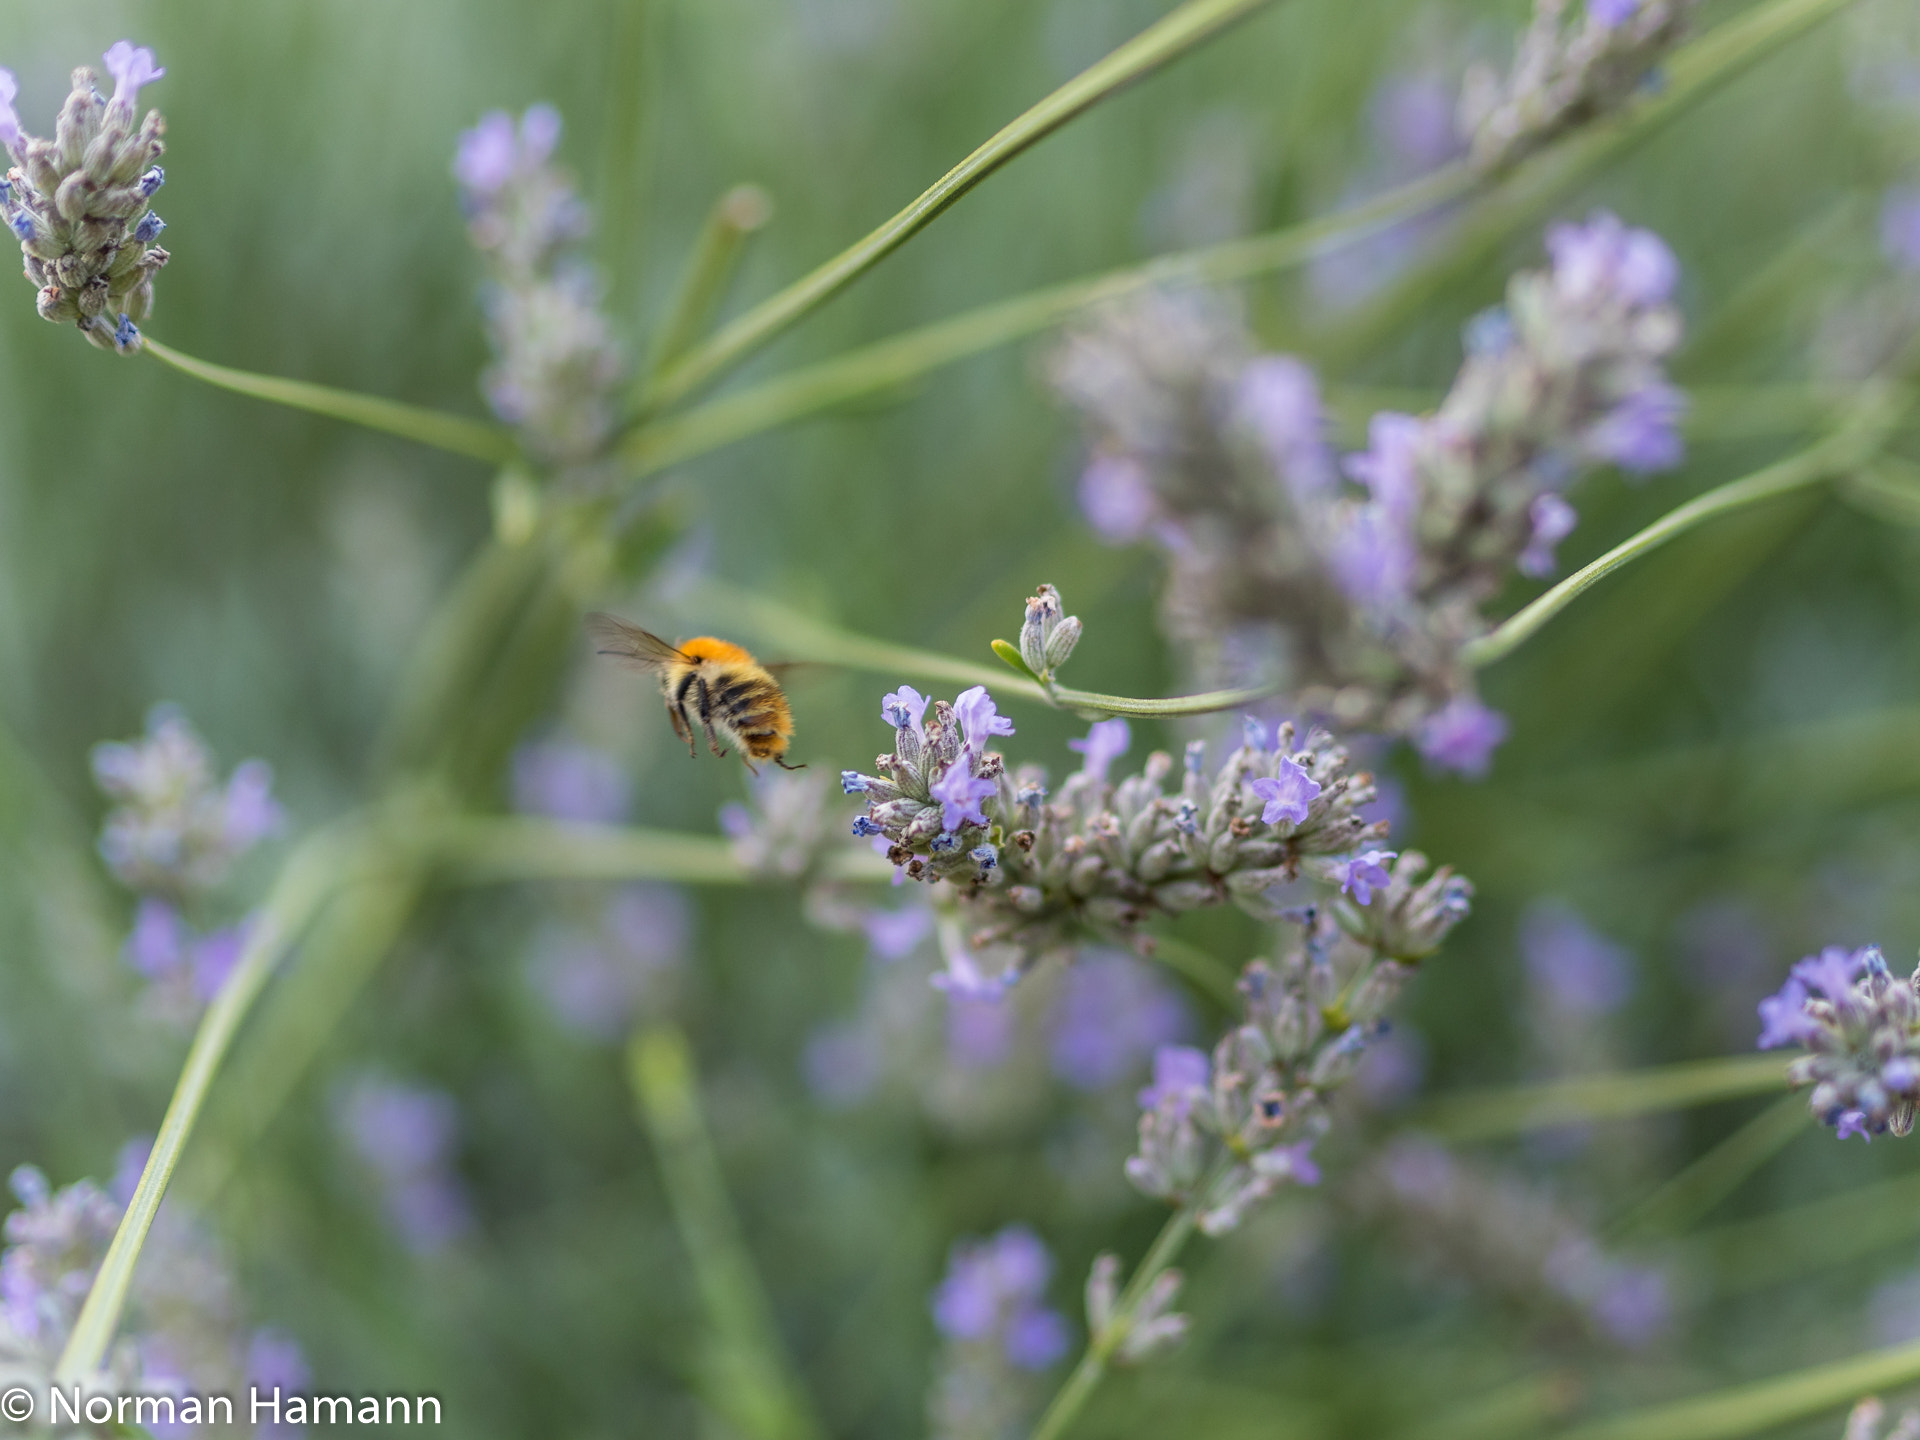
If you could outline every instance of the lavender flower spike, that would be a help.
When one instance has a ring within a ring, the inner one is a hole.
[[[1788,1078],[1795,1087],[1810,1087],[1809,1104],[1817,1119],[1834,1126],[1840,1135],[1910,1134],[1920,1100],[1920,970],[1907,979],[1895,979],[1875,947],[1854,951],[1831,947],[1795,965],[1780,993],[1761,1002],[1761,1049],[1796,1043],[1806,1051],[1788,1065]]]
[[[104,60],[117,85],[111,102],[101,101],[93,69],[75,69],[72,88],[59,114],[53,138],[34,137],[23,131],[12,103],[17,87],[11,74],[0,72],[0,139],[16,163],[0,186],[0,216],[21,243],[26,276],[39,289],[35,307],[44,320],[76,326],[96,346],[129,355],[141,348],[139,325],[152,312],[154,276],[168,260],[168,252],[151,244],[162,224],[147,208],[162,172],[153,163],[163,152],[164,120],[154,111],[135,125],[139,88],[163,75],[150,50],[122,40],[108,51]]]

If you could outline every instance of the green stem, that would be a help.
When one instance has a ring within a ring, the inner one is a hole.
[[[765,1292],[743,1240],[701,1108],[689,1045],[678,1028],[661,1024],[637,1034],[628,1051],[629,1081],[656,1151],[671,1210],[691,1264],[712,1335],[703,1382],[704,1398],[734,1429],[753,1440],[811,1440],[822,1433],[784,1355]]]
[[[497,465],[509,463],[519,455],[516,443],[509,431],[498,425],[372,396],[279,377],[258,374],[198,360],[147,336],[142,336],[142,349],[181,372],[222,389],[265,401],[333,418]]]
[[[1353,321],[1355,354],[1365,353],[1442,279],[1478,263],[1518,227],[1533,222],[1599,168],[1851,0],[1774,0],[1681,46],[1672,59],[1664,92],[1592,132],[1575,132],[1531,158],[1497,185],[1456,163],[1344,211],[1263,235],[1187,252],[1049,287],[901,334],[648,424],[628,437],[620,453],[637,478],[840,404],[899,387],[948,364],[1046,330],[1085,309],[1150,288],[1226,284],[1280,271],[1476,193],[1483,197],[1458,241]]]
[[[1735,1440],[1854,1403],[1862,1396],[1920,1380],[1920,1343],[1910,1343],[1677,1402],[1656,1406],[1578,1426],[1557,1435],[1554,1440]]]
[[[1277,683],[1262,686],[1163,698],[1133,698],[1083,691],[1057,685],[1046,686],[1048,697],[1056,706],[1085,715],[1092,713],[1148,718],[1204,714],[1236,709],[1277,694],[1281,688]]]
[[[1881,406],[1871,408],[1879,423],[1857,421],[1801,451],[1748,476],[1711,490],[1680,506],[1549,589],[1490,633],[1463,647],[1462,656],[1472,666],[1487,666],[1507,656],[1588,588],[1615,571],[1704,522],[1809,486],[1865,462],[1887,432]]]
[[[697,238],[686,272],[669,304],[655,340],[647,375],[636,388],[635,402],[644,408],[649,388],[671,363],[681,358],[706,331],[735,274],[748,237],[768,223],[772,215],[772,201],[765,191],[755,185],[739,185],[729,190],[716,203]]]
[[[1172,936],[1156,934],[1150,937],[1152,947],[1149,957],[1190,981],[1211,999],[1230,1009],[1238,1007],[1243,1001],[1238,988],[1238,975],[1232,968],[1204,949]]]
[[[728,841],[716,837],[625,827],[565,823],[535,818],[463,816],[440,824],[437,854],[451,881],[476,884],[533,880],[604,880],[655,879],[690,884],[746,884],[762,878],[739,865]],[[823,869],[830,878],[853,881],[886,881],[894,869],[866,848],[849,848],[828,858]]]
[[[1154,1280],[1173,1263],[1193,1232],[1198,1216],[1198,1198],[1208,1193],[1216,1176],[1211,1175],[1195,1191],[1196,1198],[1180,1206],[1167,1220],[1120,1297],[1113,1320],[1091,1338],[1086,1351],[1033,1430],[1029,1440],[1058,1440],[1079,1414],[1105,1377],[1113,1352],[1124,1339],[1133,1316]]]
[[[646,123],[647,26],[651,0],[616,0],[609,52],[598,224],[611,305],[616,314],[629,315],[643,261],[642,172]]]
[[[1478,182],[1463,166],[1453,164],[1333,215],[1319,217],[1264,235],[1224,243],[1044,288],[922,327],[809,366],[646,425],[627,439],[621,453],[636,475],[644,475],[829,408],[900,387],[949,364],[1050,329],[1084,310],[1147,290],[1230,283],[1297,265],[1466,196]]]
[[[749,357],[918,233],[986,177],[1083,112],[1266,5],[1273,0],[1189,0],[1005,126],[900,212],[843,252],[746,313],[667,369],[653,390],[652,402],[660,407],[676,403]]]
[[[340,869],[340,835],[325,830],[308,839],[289,860],[251,930],[239,959],[202,1019],[144,1169],[55,1368],[55,1378],[63,1383],[80,1382],[101,1369],[127,1299],[138,1258],[179,1158],[236,1031],[278,963],[332,891]]]
[[[1622,1240],[1681,1234],[1693,1226],[1777,1153],[1808,1129],[1812,1115],[1800,1095],[1787,1095],[1766,1108],[1660,1186],[1608,1229],[1611,1237]]]
[[[1582,1077],[1443,1097],[1424,1109],[1418,1118],[1420,1126],[1450,1140],[1463,1141],[1505,1137],[1571,1123],[1655,1113],[1782,1090],[1786,1085],[1786,1063],[1779,1056],[1755,1055],[1691,1062],[1636,1071]]]

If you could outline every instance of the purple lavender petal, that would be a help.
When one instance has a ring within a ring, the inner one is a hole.
[[[1160,1046],[1179,1040],[1191,1032],[1191,1018],[1182,997],[1146,966],[1118,952],[1094,952],[1081,956],[1069,969],[1051,1020],[1050,1054],[1053,1072],[1075,1088],[1092,1091],[1105,1089],[1121,1081]]]
[[[998,715],[995,703],[984,686],[974,686],[960,693],[955,700],[953,708],[966,742],[980,749],[990,737],[1015,734],[1014,724],[1010,719]]]
[[[137,103],[138,92],[144,85],[163,77],[167,72],[156,64],[154,52],[150,48],[134,46],[130,40],[120,40],[110,47],[103,57],[106,70],[115,82],[114,102],[123,102],[130,111]]]
[[[1485,706],[1472,696],[1460,695],[1422,722],[1415,733],[1415,743],[1421,754],[1436,767],[1476,778],[1485,775],[1490,765],[1493,752],[1507,737],[1509,724],[1501,714]]]
[[[988,823],[979,802],[995,794],[998,788],[996,782],[972,775],[969,754],[964,751],[948,767],[945,773],[929,787],[929,795],[943,805],[943,826],[947,833],[955,833],[966,823],[984,825]]]
[[[1081,770],[1101,782],[1105,782],[1111,762],[1125,754],[1130,745],[1130,728],[1126,720],[1118,718],[1094,722],[1085,738],[1067,740],[1068,748],[1085,756]]]
[[[512,804],[517,811],[574,823],[611,825],[624,822],[631,815],[632,783],[625,768],[615,757],[595,748],[560,740],[525,744],[515,751],[512,762]]]
[[[132,929],[123,950],[124,958],[133,969],[150,979],[156,979],[174,972],[186,957],[189,935],[179,914],[168,902],[152,897],[145,897],[138,904]]]
[[[1337,483],[1333,457],[1326,438],[1327,425],[1314,372],[1307,364],[1291,356],[1261,356],[1250,362],[1241,373],[1234,401],[1235,417],[1261,441],[1269,461],[1298,506],[1304,507],[1329,494]]]
[[[17,79],[11,71],[0,67],[0,145],[11,151],[21,144],[23,134],[18,116],[13,104],[18,92]]]
[[[1553,492],[1544,492],[1534,499],[1529,508],[1532,531],[1526,548],[1518,559],[1517,566],[1521,573],[1536,578],[1544,578],[1556,570],[1555,546],[1572,532],[1577,522],[1577,513],[1569,503]]]
[[[1351,893],[1356,902],[1362,906],[1370,905],[1374,889],[1389,886],[1392,877],[1380,862],[1396,858],[1398,852],[1371,849],[1346,860],[1341,869],[1341,893]]]
[[[1017,1367],[1035,1371],[1048,1369],[1066,1355],[1071,1343],[1070,1331],[1064,1317],[1051,1309],[1029,1307],[1018,1311],[1011,1317],[1005,1334],[1004,1349],[1008,1360]]]
[[[1311,778],[1303,768],[1289,758],[1281,757],[1278,762],[1279,773],[1275,779],[1259,778],[1250,782],[1250,788],[1256,796],[1266,802],[1262,812],[1262,823],[1275,826],[1283,820],[1296,826],[1306,823],[1311,802],[1321,794],[1323,787]]]
[[[1211,1083],[1211,1059],[1206,1051],[1186,1045],[1161,1045],[1153,1054],[1153,1082],[1138,1093],[1137,1100],[1143,1110],[1153,1110],[1169,1099],[1179,1102],[1183,1108],[1198,1096],[1205,1094]]]
[[[1554,1008],[1574,1017],[1596,1018],[1618,1012],[1635,986],[1631,953],[1595,932],[1573,909],[1561,902],[1549,900],[1536,903],[1524,915],[1520,929],[1521,948],[1531,982],[1546,995]]]
[[[911,953],[932,933],[934,921],[932,909],[924,905],[912,905],[892,910],[876,910],[863,917],[862,924],[870,946],[875,955],[884,960],[897,960]],[[875,837],[880,843],[877,848],[883,856],[892,843],[883,837]]]

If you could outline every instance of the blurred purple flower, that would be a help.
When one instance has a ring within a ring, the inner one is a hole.
[[[1779,992],[1759,1001],[1758,1013],[1763,1025],[1755,1047],[1763,1050],[1791,1044],[1804,1044],[1822,1028],[1805,1010],[1809,992],[1799,979],[1790,975]]]
[[[1327,441],[1327,425],[1314,372],[1307,364],[1291,356],[1271,355],[1254,358],[1241,373],[1233,402],[1237,418],[1260,441],[1275,472],[1298,505],[1306,505],[1328,493],[1336,482],[1333,455]]]
[[[1077,484],[1080,509],[1097,536],[1110,544],[1126,544],[1140,539],[1147,534],[1158,510],[1151,482],[1143,466],[1126,456],[1096,455],[1085,467]]]
[[[998,989],[987,995],[950,992],[946,1017],[947,1054],[950,1062],[963,1069],[990,1069],[1004,1061],[1011,1051],[1018,1027],[1018,1015],[1013,1006],[1004,1003]]]
[[[1628,306],[1651,306],[1669,301],[1679,275],[1678,262],[1663,240],[1651,230],[1627,227],[1612,213],[1598,210],[1584,224],[1560,223],[1548,227],[1545,243],[1552,261],[1554,286],[1567,298],[1581,302],[1604,300]]]
[[[593,1040],[612,1041],[624,1034],[643,1005],[654,998],[666,974],[679,965],[687,949],[692,924],[691,909],[684,892],[664,884],[638,883],[622,887],[609,898],[595,926],[550,926],[538,933],[527,961],[527,978],[563,1027]]]
[[[1884,198],[1880,220],[1880,237],[1883,251],[1889,260],[1903,269],[1920,271],[1920,186],[1908,185],[1891,188]]]
[[[545,741],[522,745],[514,754],[512,764],[512,804],[517,811],[574,823],[611,825],[624,822],[631,814],[632,784],[624,767],[613,756],[595,748],[564,741]]]
[[[1631,475],[1644,475],[1678,466],[1684,456],[1684,446],[1678,428],[1689,404],[1683,392],[1666,383],[1652,383],[1629,394],[1589,430],[1586,444],[1595,457],[1612,462]]]
[[[897,729],[911,727],[924,738],[924,731],[922,718],[929,701],[912,687],[904,685],[895,692],[890,692],[883,697],[882,717],[887,723]]]
[[[1596,1018],[1617,1012],[1630,996],[1635,981],[1631,953],[1597,933],[1571,907],[1557,900],[1542,900],[1531,906],[1520,921],[1520,945],[1531,983],[1555,1009],[1576,1018]]]
[[[883,1059],[880,1048],[868,1027],[856,1020],[826,1025],[815,1030],[808,1038],[802,1056],[802,1073],[813,1095],[830,1108],[848,1108],[869,1096],[881,1078]]]
[[[1541,578],[1552,574],[1556,568],[1555,547],[1571,533],[1577,522],[1577,513],[1567,501],[1552,492],[1543,492],[1532,500],[1529,511],[1532,529],[1527,547],[1517,561],[1517,568],[1528,577]]]
[[[1183,1112],[1194,1098],[1205,1095],[1211,1083],[1211,1060],[1206,1051],[1187,1045],[1162,1045],[1153,1054],[1153,1082],[1138,1093],[1137,1100],[1142,1110],[1151,1110],[1170,1100],[1178,1102]]]
[[[1130,745],[1130,728],[1126,720],[1118,718],[1094,722],[1085,738],[1067,740],[1068,748],[1084,755],[1082,771],[1102,782],[1106,780],[1111,763],[1126,753]]]
[[[1485,775],[1489,768],[1493,751],[1506,739],[1509,728],[1505,717],[1468,695],[1457,696],[1421,723],[1414,736],[1419,752],[1434,766],[1475,778]]]
[[[1643,1349],[1666,1333],[1672,1321],[1672,1304],[1668,1280],[1664,1272],[1654,1267],[1623,1265],[1616,1269],[1592,1304],[1591,1313],[1602,1331],[1616,1342],[1630,1349]]]
[[[999,1340],[1009,1361],[1018,1367],[1039,1370],[1051,1366],[1066,1353],[1069,1335],[1064,1319],[1041,1303],[1054,1265],[1044,1245],[1027,1227],[1013,1224],[985,1241],[957,1241],[950,1253],[947,1274],[933,1294],[932,1309],[936,1326],[949,1340],[971,1342]]]
[[[1122,1080],[1160,1047],[1185,1037],[1192,1029],[1191,1015],[1181,995],[1144,964],[1118,951],[1093,951],[1081,955],[1069,969],[1052,1017],[1051,1056],[1053,1072],[1075,1088],[1100,1091]]]
[[[882,960],[897,960],[911,953],[932,933],[934,922],[933,911],[926,905],[911,905],[895,909],[870,911],[862,919],[862,925],[873,953]],[[881,837],[880,851],[884,854],[888,843]]]
[[[1587,0],[1587,14],[1603,28],[1616,28],[1632,18],[1641,7],[1643,0]]]
[[[0,67],[0,145],[11,151],[20,145],[22,137],[21,124],[13,104],[18,92],[17,79],[11,71]]]
[[[405,1246],[420,1254],[439,1251],[471,1229],[472,1219],[466,1197],[451,1169],[458,1128],[458,1108],[452,1096],[437,1089],[362,1075],[342,1092],[336,1111],[336,1124],[352,1150],[378,1181],[389,1220]]]

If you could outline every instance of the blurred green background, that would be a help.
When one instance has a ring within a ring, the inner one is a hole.
[[[147,97],[168,116],[167,246],[150,333],[203,359],[480,415],[477,278],[447,166],[458,134],[485,110],[551,100],[567,117],[561,157],[595,196],[614,88],[644,86],[646,166],[631,216],[604,218],[596,249],[643,259],[616,312],[636,340],[660,310],[710,203],[739,180],[764,185],[777,207],[736,284],[734,307],[768,293],[889,215],[1001,123],[1164,10],[1141,0],[727,0],[650,5],[643,77],[608,73],[614,0],[339,0],[302,7],[74,0],[0,10],[0,59],[20,76],[26,125],[45,132],[70,68],[130,35],[169,69]],[[180,703],[226,762],[265,756],[301,830],[368,796],[376,735],[434,603],[491,528],[484,466],[204,388],[156,363],[108,356],[39,321],[20,281],[0,311],[0,844],[0,1168],[38,1163],[58,1182],[109,1173],[120,1144],[158,1124],[187,1036],[150,1015],[117,953],[131,910],[94,859],[90,746],[136,733],[155,700]],[[1899,970],[1920,946],[1920,542],[1818,489],[1703,529],[1607,583],[1486,679],[1515,732],[1487,783],[1429,780],[1408,755],[1382,751],[1418,846],[1475,879],[1479,907],[1408,997],[1430,1093],[1537,1076],[1515,935],[1526,905],[1555,895],[1635,954],[1635,993],[1607,1040],[1622,1068],[1747,1048],[1752,1004],[1810,947],[1878,941]],[[298,1336],[324,1389],[438,1393],[464,1436],[727,1433],[697,1396],[702,1310],[613,1047],[556,1027],[523,974],[542,922],[600,893],[532,885],[433,893],[213,1210],[260,1317]],[[1085,1096],[1031,1066],[1010,1086],[952,1074],[935,1023],[909,1077],[850,1107],[820,1102],[802,1078],[808,1036],[858,1010],[870,970],[861,938],[804,927],[792,891],[701,892],[674,1010],[693,1042],[723,1170],[796,1367],[834,1436],[917,1434],[937,1339],[926,1306],[952,1239],[1027,1220],[1060,1258],[1052,1299],[1068,1312],[1095,1251],[1140,1252],[1160,1215],[1121,1182],[1134,1082]],[[1191,1256],[1194,1342],[1150,1371],[1111,1383],[1081,1434],[1376,1436],[1465,1414],[1463,1434],[1536,1433],[1470,1414],[1482,1402],[1656,1399],[1840,1357],[1888,1337],[1871,1297],[1920,1265],[1913,1198],[1804,1233],[1805,1260],[1756,1277],[1726,1263],[1718,1228],[1911,1172],[1911,1144],[1842,1145],[1812,1125],[1683,1235],[1654,1237],[1681,1297],[1671,1340],[1633,1357],[1551,1336],[1467,1283],[1429,1286],[1329,1188]],[[1074,684],[1150,696],[1183,683],[1155,630],[1153,555],[1099,546],[1073,507],[1080,439],[1036,378],[1044,341],[966,361],[900,394],[716,452],[657,482],[686,531],[675,560],[863,633],[980,660],[1043,579],[1088,623]],[[1523,6],[1292,0],[1112,101],[1020,160],[751,367],[760,375],[1032,286],[1329,211],[1384,173],[1376,100],[1399,75],[1507,55]],[[1912,7],[1879,0],[1815,31],[1598,174],[1559,214],[1607,205],[1673,244],[1694,342],[1676,368],[1690,388],[1810,383],[1844,309],[1885,282],[1874,235],[1881,188],[1920,169],[1920,125],[1865,80]],[[1309,270],[1244,292],[1262,342],[1324,364],[1330,386],[1441,392],[1458,359],[1457,328],[1541,251],[1533,223],[1376,335],[1362,337]],[[341,1077],[367,1068],[445,1089],[460,1102],[458,1165],[477,1223],[442,1254],[411,1256],[387,1231],[331,1120]],[[633,774],[636,823],[711,835],[743,772],[681,757],[646,685],[587,667],[584,641],[566,692],[537,730],[609,749]],[[1606,1232],[1628,1207],[1771,1101],[1748,1101],[1500,1153]],[[1701,434],[1684,469],[1635,489],[1602,475],[1585,488],[1569,568],[1695,493],[1765,463],[1808,431],[1761,396],[1746,433]],[[826,672],[796,682],[797,756],[822,772],[866,763],[882,740],[875,678]],[[1010,758],[1066,767],[1071,717],[1015,706]],[[1178,931],[1236,964],[1268,943],[1251,920],[1209,914]],[[1335,1171],[1400,1119],[1379,1112],[1327,1152]],[[666,603],[634,591],[604,602],[648,624]],[[283,847],[253,859],[238,892],[257,897]],[[1137,726],[1134,757],[1183,735]],[[1191,995],[1203,1034],[1223,1016]]]

